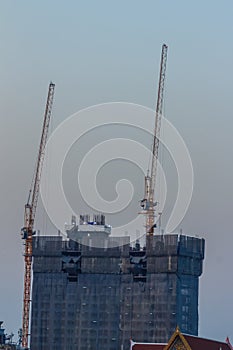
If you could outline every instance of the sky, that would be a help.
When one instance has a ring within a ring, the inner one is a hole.
[[[233,145],[232,136],[232,91],[233,75],[232,71],[233,53],[232,39],[233,33],[232,20],[233,2],[225,0],[221,1],[152,1],[124,0],[114,1],[56,1],[2,0],[0,4],[0,50],[1,54],[0,77],[0,109],[1,133],[0,142],[1,172],[0,179],[1,197],[0,208],[1,230],[0,253],[1,274],[0,281],[0,317],[4,322],[7,331],[16,333],[21,326],[23,285],[23,244],[20,233],[23,222],[24,205],[26,201],[36,158],[48,85],[51,80],[57,84],[53,112],[53,129],[72,114],[82,109],[96,104],[120,101],[134,103],[151,108],[155,107],[161,46],[164,42],[169,46],[164,111],[166,117],[182,135],[190,152],[194,171],[194,189],[191,203],[182,223],[183,232],[206,238],[206,254],[203,274],[200,281],[199,316],[199,336],[223,340],[228,336],[233,340],[233,309],[232,292],[233,284],[231,255],[233,242],[232,233],[233,166],[231,158]],[[38,224],[43,221],[43,207],[39,201]]]

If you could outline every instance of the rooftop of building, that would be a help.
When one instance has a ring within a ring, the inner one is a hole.
[[[134,343],[132,340],[131,342],[131,346],[130,350],[163,350],[167,344],[163,343]]]
[[[199,337],[186,334],[180,332],[178,326],[177,328],[171,337],[167,344],[159,343],[138,343],[131,340],[130,345],[130,350],[170,350],[174,349],[185,350],[233,350],[233,348],[230,342],[228,336],[225,342],[209,339]]]

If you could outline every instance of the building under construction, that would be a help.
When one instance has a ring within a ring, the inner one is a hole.
[[[145,243],[142,247],[137,241],[132,247],[129,237],[111,237],[111,227],[105,224],[104,215],[97,215],[91,223],[88,216],[81,216],[79,224],[72,220],[72,227],[68,230],[66,240],[59,236],[35,236],[34,223],[39,194],[40,181],[52,108],[55,85],[50,82],[46,105],[36,168],[25,209],[24,226],[21,231],[25,244],[24,258],[25,262],[22,331],[22,348],[28,349],[28,341],[30,333],[30,350],[124,350],[129,349],[131,337],[138,342],[167,342],[178,324],[183,333],[198,335],[198,283],[204,257],[204,239],[175,234],[154,235],[155,221],[155,207],[157,203],[155,196],[157,166],[167,54],[168,47],[164,44],[162,48],[157,101],[155,115],[155,123],[151,166],[145,178],[145,188],[144,197],[141,201],[141,209],[146,218]],[[33,261],[33,284],[31,297],[31,271]],[[29,333],[29,324],[31,300],[32,300],[31,321],[31,328]]]
[[[198,335],[198,291],[199,277],[202,273],[202,265],[204,257],[204,240],[199,238],[176,234],[148,235],[145,247],[141,247],[139,243],[131,246],[128,237],[115,238],[111,236],[111,228],[105,225],[103,215],[101,221],[92,225],[83,223],[73,226],[68,232],[66,241],[60,236],[42,236],[33,238],[33,279],[31,327],[31,350],[39,350],[43,349],[52,350],[128,350],[130,338],[140,342],[167,342],[178,324],[181,331],[187,334]],[[102,248],[96,248],[95,239],[101,244]]]

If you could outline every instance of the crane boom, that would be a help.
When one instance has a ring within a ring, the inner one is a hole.
[[[166,67],[168,46],[163,43],[162,49],[160,67],[159,82],[157,100],[155,118],[154,136],[153,140],[151,169],[150,170],[145,178],[145,198],[141,201],[141,205],[144,210],[144,214],[146,215],[146,231],[147,235],[153,235],[155,226],[154,222],[155,214],[155,209],[156,203],[154,199],[154,194],[156,182],[157,164],[158,155],[159,147],[159,140],[161,124],[162,110],[163,103],[164,87]]]
[[[30,311],[31,279],[32,251],[32,237],[34,234],[34,223],[39,193],[40,181],[43,163],[45,152],[45,148],[47,140],[50,120],[52,109],[53,100],[54,96],[55,84],[50,83],[48,93],[44,117],[42,132],[37,160],[36,165],[35,175],[34,175],[31,188],[29,192],[29,197],[26,205],[25,206],[24,222],[24,226],[21,231],[22,233],[22,237],[25,241],[25,251],[24,256],[25,262],[24,285],[23,313],[22,336],[22,345],[24,349],[28,349],[29,323]]]

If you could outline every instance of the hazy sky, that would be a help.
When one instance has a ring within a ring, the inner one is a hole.
[[[203,275],[200,281],[200,336],[224,340],[228,334],[233,342],[232,260],[233,232],[232,228],[233,172],[232,158],[232,97],[233,75],[232,71],[233,53],[232,39],[233,35],[232,17],[233,1],[139,1],[135,0],[127,1],[54,1],[18,1],[2,0],[0,4],[0,41],[1,63],[0,68],[1,148],[1,205],[0,209],[1,227],[0,261],[1,265],[0,302],[0,319],[4,320],[8,332],[16,332],[21,325],[23,278],[23,247],[20,232],[23,222],[24,205],[27,198],[37,151],[48,84],[51,79],[56,85],[53,128],[68,116],[82,108],[103,102],[120,101],[131,102],[154,108],[156,95],[158,70],[161,46],[165,42],[169,46],[165,101],[165,115],[181,133],[189,149],[194,167],[195,182],[192,202],[182,224],[183,232],[206,237],[206,255]]]

